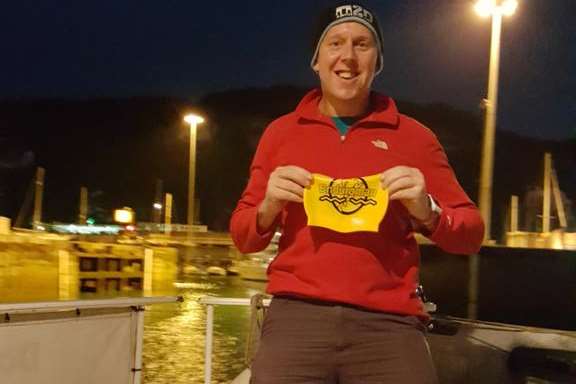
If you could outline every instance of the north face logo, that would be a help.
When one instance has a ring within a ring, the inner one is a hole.
[[[373,16],[369,11],[358,5],[347,5],[341,6],[336,8],[336,19],[353,16],[358,17],[372,24],[373,20]]]
[[[375,147],[384,150],[388,150],[389,148],[386,142],[378,139],[379,140],[373,140],[372,143]]]

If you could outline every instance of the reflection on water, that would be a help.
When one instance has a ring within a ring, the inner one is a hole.
[[[204,371],[205,308],[197,301],[201,296],[208,295],[227,297],[248,297],[265,289],[265,283],[247,282],[237,277],[211,277],[204,275],[193,275],[178,280],[179,284],[174,285],[176,278],[176,259],[155,249],[150,290],[146,291],[146,296],[165,296],[180,295],[184,297],[184,303],[164,304],[150,306],[145,313],[145,326],[143,360],[143,383],[150,384],[202,383]],[[142,290],[124,289],[119,291],[109,290],[94,292],[80,292],[78,281],[82,279],[82,272],[78,272],[78,261],[71,257],[70,261],[62,250],[50,247],[11,245],[9,250],[6,246],[0,250],[0,302],[47,301],[77,299],[97,299],[124,296],[143,296]],[[245,343],[249,327],[249,307],[216,307],[215,312],[213,358],[213,383],[228,383],[243,369]]]
[[[183,281],[192,283],[189,288],[179,289],[177,293],[185,298],[184,303],[178,304],[159,305],[151,307],[146,314],[144,349],[144,383],[203,383],[205,319],[205,308],[196,300],[202,296],[207,295],[227,297],[247,297],[264,289],[264,283],[248,283],[236,277],[198,277]],[[245,343],[249,327],[249,309],[245,307],[216,307],[215,312],[213,358],[213,383],[228,383],[243,369]]]

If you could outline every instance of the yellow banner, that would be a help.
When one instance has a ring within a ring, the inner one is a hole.
[[[380,186],[379,175],[345,179],[335,179],[319,174],[313,174],[312,184],[304,190],[304,206],[308,219],[308,225],[322,227],[344,233],[364,231],[377,232],[380,223],[386,212],[388,205],[388,191]]]

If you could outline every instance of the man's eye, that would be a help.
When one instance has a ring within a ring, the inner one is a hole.
[[[341,44],[337,41],[331,41],[333,42],[329,42],[329,46],[332,47],[337,47]]]

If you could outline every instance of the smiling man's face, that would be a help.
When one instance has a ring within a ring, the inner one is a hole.
[[[344,101],[352,103],[363,103],[368,98],[376,67],[378,55],[378,50],[374,36],[370,30],[361,24],[354,22],[344,22],[329,29],[319,47],[318,58],[314,68],[319,74],[323,96],[328,102],[339,103]]]

